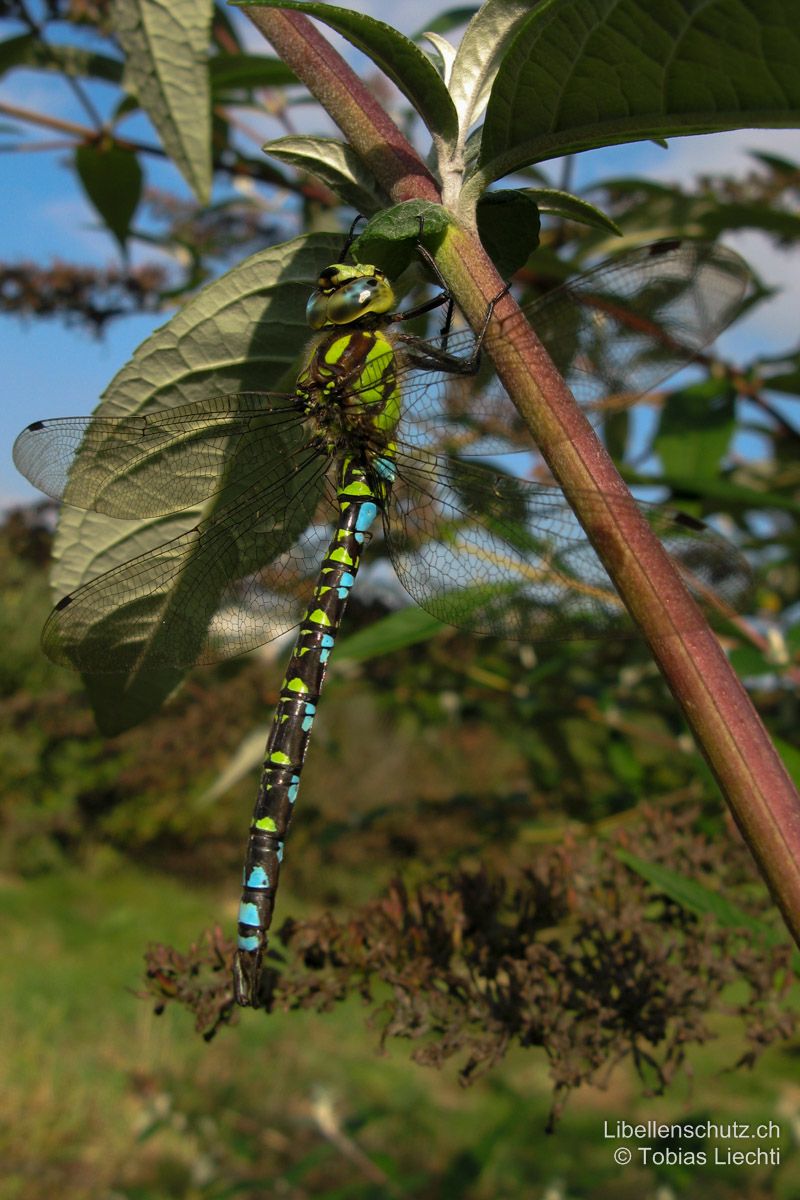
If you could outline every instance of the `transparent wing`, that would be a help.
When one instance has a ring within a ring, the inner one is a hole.
[[[593,638],[612,633],[621,637],[634,631],[611,581],[559,487],[534,483],[484,467],[443,456],[415,457],[398,455],[398,477],[384,521],[390,556],[401,581],[416,603],[439,619],[480,634],[493,634],[518,640]],[[662,541],[694,595],[709,613],[742,611],[752,588],[750,568],[737,549],[701,522],[655,506],[620,497],[605,495],[586,497],[603,511],[635,506]]]
[[[32,422],[17,438],[13,452],[15,466],[40,490],[73,506],[121,518],[161,516],[191,508],[219,490],[244,444],[249,458],[258,457],[262,463],[286,454],[296,442],[303,421],[293,396],[273,393],[245,393],[221,396],[177,408],[121,418],[77,417]]]
[[[298,623],[319,568],[336,510],[327,485],[328,460],[306,449],[266,474],[232,505],[178,537],[107,572],[68,595],[53,609],[42,636],[43,647],[51,659],[87,673],[125,673],[167,665],[184,667],[230,657],[265,643]]]
[[[628,406],[687,363],[729,324],[738,312],[753,276],[742,259],[726,247],[704,243],[671,241],[638,248],[596,268],[523,307],[526,316],[584,410],[598,421],[610,409]],[[428,356],[433,364],[441,349],[440,342],[408,343],[408,364],[399,372],[404,414],[403,437],[408,444],[421,448],[451,447],[463,454],[498,454],[530,447],[530,436],[487,361],[477,377],[459,377],[435,368],[418,372],[412,364]],[[447,341],[448,353],[467,358],[475,345],[475,334],[469,331],[453,334]]]
[[[36,421],[20,434],[14,446],[14,461],[21,472],[42,491],[75,506],[122,518],[152,517],[180,511],[199,503],[242,474],[243,463],[271,465],[294,451],[303,440],[303,417],[294,394],[240,392],[169,410],[120,418],[84,417]],[[723,247],[691,242],[669,242],[639,249],[601,266],[523,308],[584,409],[600,417],[609,407],[629,404],[688,361],[723,329],[738,311],[751,276],[742,259]],[[487,361],[478,376],[461,376],[435,364],[441,360],[441,343],[399,338],[406,360],[398,366],[387,357],[374,359],[365,372],[363,388],[352,393],[353,406],[386,388],[386,371],[394,371],[403,402],[402,438],[411,447],[436,450],[445,447],[472,455],[504,453],[529,446],[529,435]],[[454,357],[468,358],[476,342],[471,330],[450,336],[446,352]]]

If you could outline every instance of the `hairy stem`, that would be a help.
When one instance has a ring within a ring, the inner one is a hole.
[[[366,86],[302,13],[248,7],[243,10],[333,119],[374,176],[397,203],[417,197],[439,203],[440,193],[434,178],[419,156]]]

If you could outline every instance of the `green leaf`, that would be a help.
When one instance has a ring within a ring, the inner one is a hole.
[[[44,45],[40,39],[31,34],[26,34],[0,42],[0,75],[16,67],[24,67],[54,71],[75,77],[94,78],[120,84],[123,74],[123,64],[121,60],[68,45]]]
[[[107,227],[124,250],[131,222],[141,197],[142,187],[142,171],[135,153],[112,144],[107,146],[83,145],[77,148],[75,154],[75,165],[86,194]]]
[[[429,32],[440,34],[445,34],[471,20],[478,9],[478,5],[455,7],[433,17],[425,23],[424,27],[414,37],[415,41]]]
[[[431,30],[421,35],[428,41],[430,48],[427,53],[434,63],[445,84],[448,85],[456,53],[455,48],[444,38]]]
[[[459,119],[460,139],[464,139],[469,129],[481,116],[486,106],[497,72],[518,27],[530,12],[530,0],[486,0],[472,18],[457,49],[449,80],[449,88]]]
[[[745,644],[732,650],[729,656],[729,660],[738,676],[759,676],[775,672],[776,668],[775,663],[769,661],[761,650],[750,644]]]
[[[289,86],[298,83],[296,77],[289,67],[280,60],[272,57],[249,54],[238,55],[216,55],[209,60],[208,67],[212,90],[215,96],[224,90],[251,90],[259,88]]]
[[[783,239],[795,241],[800,237],[800,216],[795,212],[783,210],[766,202],[717,204],[709,205],[705,196],[697,205],[705,204],[703,226],[705,235],[713,239],[730,230],[757,229]]]
[[[628,177],[605,179],[599,185],[611,202],[625,198],[625,232],[629,237],[635,232],[652,240],[670,233],[715,241],[727,232],[745,229],[756,229],[789,240],[797,240],[800,236],[800,217],[795,213],[766,202],[736,203],[709,202],[708,194],[689,195],[677,187],[658,183],[652,180]]]
[[[479,201],[477,208],[477,219],[480,240],[503,278],[508,278],[524,265],[539,243],[540,218],[537,204],[527,190],[499,190],[485,193]]]
[[[682,906],[701,915],[712,915],[719,924],[726,928],[739,928],[755,934],[768,946],[779,946],[788,943],[788,936],[785,930],[777,929],[743,911],[724,896],[662,865],[644,860],[624,849],[615,850],[615,857],[660,891]],[[800,958],[795,951],[793,959]]]
[[[796,162],[774,154],[770,153],[751,150],[750,153],[753,158],[762,163],[774,171],[779,173],[783,173],[794,176],[800,169],[800,165]]]
[[[357,211],[366,215],[389,205],[391,201],[363,165],[361,160],[349,146],[338,139],[308,136],[288,136],[266,143],[263,147],[264,152],[317,178]]]
[[[797,369],[787,372],[780,373],[772,376],[764,376],[763,381],[764,386],[770,389],[793,395],[800,395],[800,366]]]
[[[540,212],[552,215],[606,231],[621,237],[623,231],[612,219],[595,206],[577,196],[561,190],[545,187],[520,189],[534,200]]]
[[[602,422],[602,438],[610,454],[617,462],[624,458],[630,436],[631,414],[630,409],[622,409],[618,411],[611,411],[604,415]]]
[[[796,786],[800,787],[800,750],[794,746],[777,737],[773,737],[773,742],[787,770]]]
[[[791,127],[800,117],[800,13],[796,0],[771,0],[767,6],[753,6],[733,0],[655,6],[648,0],[547,0],[537,5],[517,33],[497,75],[486,114],[479,171],[469,188],[478,195],[488,183],[528,164],[602,145],[747,127]]]
[[[373,263],[382,269],[392,278],[396,278],[415,258],[417,240],[419,236],[419,217],[424,221],[423,242],[435,245],[448,226],[450,219],[445,209],[440,206],[424,200],[410,200],[394,206],[372,218],[354,243],[353,254],[359,261]]]
[[[366,15],[325,3],[301,2],[294,0],[235,0],[240,7],[267,7],[299,11],[316,18],[335,30],[370,58],[389,77],[412,104],[433,135],[448,140],[454,139],[457,131],[456,111],[447,89],[434,66],[416,45],[389,25]]]
[[[296,360],[308,338],[304,306],[321,270],[338,251],[340,237],[320,234],[269,248],[248,259],[202,291],[138,348],[130,362],[117,374],[106,391],[97,414],[112,417],[196,403],[211,396],[292,386]],[[193,529],[200,518],[209,516],[231,500],[228,489],[199,508],[162,518],[126,522],[66,506],[62,509],[56,540],[53,585],[58,597],[107,570]],[[119,732],[156,710],[183,675],[174,669],[151,670],[145,657],[139,669],[126,673],[87,676],[85,681],[102,731]],[[151,615],[155,639],[161,615],[155,609]],[[126,615],[122,610],[111,619],[123,624]],[[181,600],[179,586],[172,602]]]
[[[629,484],[650,487],[665,487],[680,495],[696,495],[706,501],[722,504],[726,507],[759,509],[772,508],[800,515],[800,502],[780,492],[757,489],[740,485],[718,477],[696,477],[691,479],[682,473],[673,474],[666,472],[655,475],[645,475],[623,468],[620,472]]]
[[[209,75],[207,60],[213,4],[211,0],[172,0],[167,6],[156,0],[113,0],[112,13],[115,32],[126,56],[125,80],[154,124],[164,147],[202,204],[207,201],[211,186],[211,117]]]
[[[390,653],[432,638],[449,627],[417,607],[409,607],[393,613],[375,622],[368,627],[338,641],[336,649],[336,662],[346,659],[353,661],[364,661],[374,657]]]
[[[735,393],[725,381],[711,379],[669,394],[663,408],[653,446],[660,458],[666,473],[675,478],[682,476],[693,481],[719,476],[721,460],[726,453],[735,429]]]
[[[609,766],[615,778],[624,786],[633,789],[642,782],[644,770],[634,753],[631,746],[627,740],[620,738],[611,738],[607,744],[607,751]]]

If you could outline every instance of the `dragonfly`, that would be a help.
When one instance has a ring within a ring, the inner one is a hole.
[[[123,519],[156,517],[185,510],[216,495],[214,513],[189,530],[80,586],[57,603],[42,632],[43,649],[55,661],[89,674],[135,670],[139,664],[189,667],[248,651],[299,625],[270,731],[246,851],[233,973],[235,1000],[257,1008],[284,848],[327,667],[365,548],[380,517],[385,548],[411,599],[441,621],[478,633],[525,641],[599,637],[624,632],[625,611],[605,571],[557,485],[527,479],[485,458],[520,449],[518,413],[480,355],[492,305],[480,332],[444,330],[426,341],[404,331],[406,321],[450,301],[430,254],[419,246],[441,289],[435,298],[402,312],[387,276],[372,264],[339,261],[322,270],[305,310],[312,333],[292,391],[219,395],[178,407],[123,417],[79,417],[33,421],[18,437],[13,452],[18,469],[41,490],[65,503]],[[609,404],[628,405],[697,355],[739,312],[752,277],[744,261],[720,245],[672,240],[630,250],[525,306],[525,314],[590,419],[603,423]],[[735,547],[699,520],[630,498],[600,494],[586,501],[608,508],[634,505],[657,534],[698,601],[740,611],[750,588],[749,566]]]

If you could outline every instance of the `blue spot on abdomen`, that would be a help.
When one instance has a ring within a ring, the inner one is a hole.
[[[257,906],[253,903],[244,900],[240,903],[238,920],[239,924],[256,928],[260,928],[261,922]]]
[[[377,505],[371,502],[365,502],[360,507],[356,520],[355,529],[362,532],[368,529],[376,519],[378,510]]]
[[[245,882],[245,886],[258,890],[269,889],[271,885],[270,880],[268,875],[262,866],[255,866]]]

